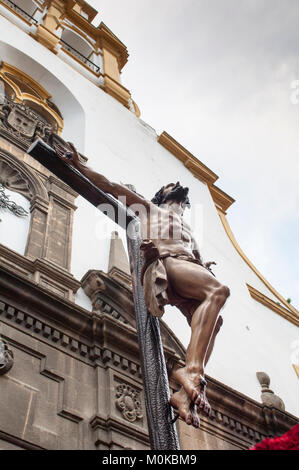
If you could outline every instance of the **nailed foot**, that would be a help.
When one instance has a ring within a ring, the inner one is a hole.
[[[192,374],[188,373],[186,367],[175,370],[172,373],[172,378],[184,388],[190,400],[202,410],[208,417],[211,412],[211,408],[206,396],[206,382],[202,375],[198,374]]]
[[[170,399],[170,404],[178,414],[188,425],[192,425],[196,428],[199,428],[200,424],[200,420],[197,411],[196,406],[191,401],[183,387],[181,389],[173,394]]]

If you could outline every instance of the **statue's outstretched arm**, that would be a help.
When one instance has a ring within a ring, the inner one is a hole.
[[[96,186],[103,191],[107,193],[112,195],[117,198],[120,197],[125,198],[125,203],[128,207],[134,204],[140,204],[143,206],[149,207],[149,202],[125,186],[117,183],[114,183],[109,180],[103,175],[96,172],[82,163],[79,159],[78,153],[75,147],[72,143],[68,143],[73,151],[71,152],[64,153],[58,148],[55,149],[58,156],[66,162],[71,165],[79,171],[85,176]]]

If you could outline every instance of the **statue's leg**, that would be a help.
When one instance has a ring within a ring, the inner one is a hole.
[[[187,393],[192,401],[208,412],[209,406],[205,397],[204,367],[209,351],[209,345],[213,346],[212,338],[217,319],[220,311],[229,295],[229,289],[221,284],[205,269],[195,264],[182,260],[171,258],[167,258],[166,265],[168,278],[175,293],[186,299],[193,299],[201,304],[194,311],[191,322],[191,338],[186,355],[186,366],[174,372],[174,379],[183,385]]]
[[[221,315],[219,315],[216,322],[212,336],[210,342],[205,358],[204,362],[204,366],[206,366],[209,360],[214,347],[215,340],[218,333],[223,323],[223,319]]]
[[[182,376],[179,372],[177,375],[178,367],[177,369],[170,371],[170,377],[177,381],[182,387],[180,391],[173,394],[172,397],[179,399],[179,406],[177,406],[177,399],[175,402],[174,400],[170,402],[175,408],[179,409],[180,405],[182,407],[182,411],[178,414],[183,418],[183,415],[188,416],[188,411],[186,410],[187,406],[192,417],[192,423],[194,427],[199,427],[199,417],[197,413],[197,407],[191,400],[184,389],[181,380]],[[204,366],[206,366],[211,355],[214,345],[216,337],[223,323],[223,319],[221,315],[219,315],[215,325],[211,340],[208,348],[204,363]],[[205,396],[205,398],[201,407],[206,414],[210,414],[210,406]],[[184,391],[185,398],[187,397],[189,401],[181,400],[182,394],[182,390]],[[176,402],[176,406],[172,404]]]

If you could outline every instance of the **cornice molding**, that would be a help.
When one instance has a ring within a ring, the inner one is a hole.
[[[66,17],[72,20],[75,26],[77,26],[86,34],[96,41],[96,42],[100,48],[105,47],[109,48],[115,54],[116,52],[120,69],[120,70],[124,67],[128,60],[128,56],[129,56],[127,48],[111,30],[102,22],[96,27],[91,23],[92,19],[88,19],[84,18],[81,14],[73,9],[74,3],[73,1],[69,1],[66,10]]]
[[[105,24],[106,23],[101,22],[99,26],[94,30],[96,30],[95,39],[98,39],[99,46],[109,48],[113,53],[117,52],[117,56],[119,65],[121,71],[124,66],[127,62],[129,56],[127,48],[117,37]]]
[[[24,440],[15,436],[13,436],[3,431],[0,431],[0,439],[9,443],[22,449],[29,450],[47,450],[43,447],[41,447],[33,443]]]
[[[0,284],[5,294],[3,298],[4,302],[15,306],[7,306],[0,303],[0,311],[5,317],[5,321],[14,321],[17,328],[27,332],[33,331],[41,336],[41,341],[52,341],[58,348],[63,347],[66,353],[80,357],[82,361],[91,361],[97,366],[125,371],[139,383],[141,378],[135,329],[104,313],[99,315],[93,314],[70,302],[60,298],[46,291],[23,278],[7,271],[0,267]],[[220,431],[225,439],[235,438],[244,449],[247,443],[258,442],[266,435],[277,433],[282,433],[296,423],[297,419],[289,413],[267,407],[238,392],[210,377],[207,377],[209,383],[208,394],[213,410],[211,419],[203,419],[203,423],[209,432],[214,432],[214,428]],[[92,419],[93,428],[101,427],[101,420],[98,415],[96,420]],[[7,302],[5,297],[12,298],[14,302]],[[130,298],[130,290],[126,291]],[[127,352],[121,355],[120,351]],[[20,304],[19,308],[16,303]]]
[[[0,243],[0,256],[1,268],[4,267],[12,273],[10,274],[15,274],[15,272],[21,273],[30,283],[30,275],[32,279],[32,281],[36,286],[38,282],[35,278],[39,278],[41,274],[45,274],[49,280],[53,280],[58,286],[62,286],[66,289],[70,289],[75,293],[81,285],[79,281],[75,279],[73,275],[69,273],[66,269],[52,263],[46,259],[40,259],[38,258],[33,260],[20,254]]]
[[[90,5],[84,0],[67,0],[67,3],[70,8],[73,8],[76,4],[80,6],[85,13],[88,14],[88,21],[91,22],[96,16],[98,12],[97,11],[97,10]]]
[[[107,418],[98,414],[93,416],[89,423],[91,428],[95,433],[95,445],[98,446],[103,443],[106,445],[110,444],[104,439],[103,441],[103,430],[111,432],[117,431],[127,436],[131,436],[143,444],[149,446],[149,438],[148,434],[144,432],[144,430],[132,425],[125,424],[118,419],[111,416]]]
[[[252,298],[270,309],[284,318],[297,326],[299,326],[299,316],[288,310],[280,304],[279,303],[274,301],[268,297],[264,294],[260,292],[256,289],[248,284],[247,283],[247,287]]]
[[[225,215],[227,210],[235,201],[235,199],[234,199],[222,190],[216,186],[214,185],[209,185],[209,189],[217,210],[221,210]]]
[[[224,212],[236,201],[234,199],[219,188],[214,184],[218,177],[217,175],[199,160],[164,130],[158,138],[158,142],[179,160],[183,163],[188,170],[192,173],[195,178],[208,185],[209,190],[215,204],[216,208]]]
[[[216,174],[194,156],[179,143],[171,136],[167,132],[163,131],[161,135],[158,138],[158,142],[171,153],[187,167],[196,178],[203,182],[207,184],[212,184],[219,178]]]

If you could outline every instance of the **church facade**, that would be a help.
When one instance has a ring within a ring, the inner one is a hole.
[[[231,289],[231,295],[223,312],[224,323],[207,370],[208,396],[212,409],[211,418],[201,417],[201,429],[194,429],[180,420],[176,422],[181,449],[246,449],[268,436],[280,435],[298,422],[299,365],[296,361],[295,347],[298,336],[299,312],[282,297],[255,268],[235,240],[227,219],[227,212],[234,199],[218,187],[216,174],[165,131],[159,134],[140,118],[140,111],[130,92],[121,81],[121,72],[128,59],[127,48],[102,21],[97,28],[92,24],[97,12],[83,0],[0,0],[0,210],[0,449],[112,449],[150,449],[129,265],[124,231],[89,204],[68,186],[28,155],[27,150],[37,137],[48,143],[72,141],[78,149],[83,161],[113,181],[132,184],[149,200],[162,185],[179,180],[190,189],[191,210],[190,219],[205,260],[216,260],[215,275]],[[172,307],[168,307],[160,324],[165,357],[168,365],[183,364],[189,329],[186,320]]]

